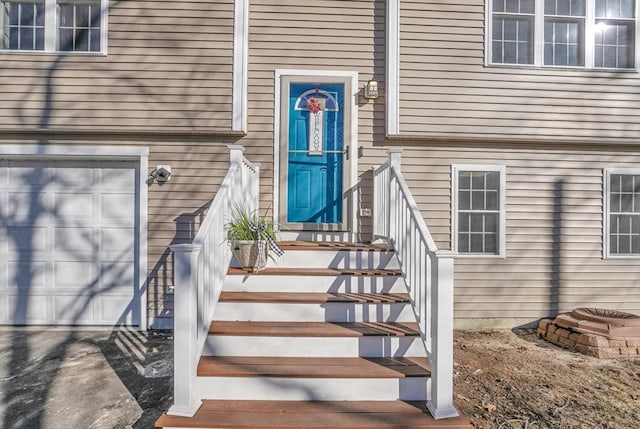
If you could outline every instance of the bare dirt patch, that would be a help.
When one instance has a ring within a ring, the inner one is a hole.
[[[536,337],[533,329],[513,331],[467,332],[457,331],[455,335],[454,394],[456,407],[473,422],[474,428],[499,429],[564,429],[569,428],[640,429],[640,359],[598,359],[560,348]]]

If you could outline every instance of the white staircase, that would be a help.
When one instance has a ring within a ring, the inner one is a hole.
[[[199,397],[206,398],[202,408],[241,406],[255,408],[256,404],[272,403],[275,408],[285,405],[293,410],[320,401],[330,407],[340,404],[340,409],[366,406],[373,414],[414,401],[424,404],[427,400],[429,366],[412,307],[394,253],[379,247],[297,243],[292,245],[283,244],[286,256],[259,273],[251,274],[237,268],[231,268],[220,296],[198,366],[194,389]],[[191,420],[183,417],[163,416],[157,423],[168,427],[255,427],[256,423],[225,423],[219,419],[207,426],[204,417],[196,415]],[[435,422],[425,409],[419,413],[420,427],[434,427]],[[340,422],[332,421],[321,427],[339,427]],[[357,420],[358,412],[346,413]],[[307,427],[302,423],[284,427]],[[414,405],[411,418],[416,419]],[[260,414],[258,420],[270,418]]]

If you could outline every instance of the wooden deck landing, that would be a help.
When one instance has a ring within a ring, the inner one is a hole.
[[[194,417],[188,418],[163,415],[155,424],[159,427],[172,428],[233,429],[254,429],[267,428],[290,429],[460,429],[473,429],[468,421],[462,417],[435,421],[429,414],[424,404],[398,401],[368,402],[353,401],[343,402],[255,401],[217,401],[205,400]]]

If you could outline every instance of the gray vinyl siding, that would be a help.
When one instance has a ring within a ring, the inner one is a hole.
[[[601,307],[640,313],[640,259],[603,259],[603,169],[609,167],[638,168],[639,150],[621,151],[541,148],[515,143],[509,146],[408,148],[403,152],[403,171],[437,245],[442,249],[451,249],[451,164],[506,165],[507,183],[506,258],[455,258],[455,318],[461,327],[467,320],[500,318],[524,323],[582,306]]]
[[[593,71],[576,69],[484,66],[485,56],[485,0],[462,0],[446,3],[433,0],[401,0],[400,71],[400,133],[405,135],[477,138],[574,140],[581,141],[634,141],[640,134],[639,76],[636,71]]]
[[[0,52],[0,129],[27,128],[46,129],[188,131],[227,131],[231,129],[231,113],[234,0],[165,1],[157,0],[110,1],[108,24],[108,55],[64,54],[31,54]]]

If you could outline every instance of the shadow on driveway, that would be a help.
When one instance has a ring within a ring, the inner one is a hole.
[[[168,407],[172,400],[173,351],[172,332],[153,331],[141,332],[125,328],[114,331],[58,328],[6,328],[0,329],[0,427],[8,429],[41,429],[74,428],[101,429],[127,428],[142,429],[152,428],[155,421]]]

